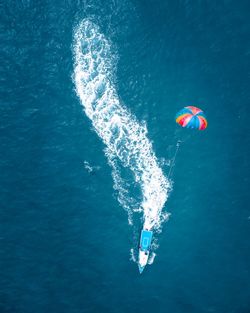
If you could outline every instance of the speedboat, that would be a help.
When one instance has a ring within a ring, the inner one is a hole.
[[[153,233],[152,231],[146,229],[142,229],[140,238],[139,253],[139,257],[138,262],[139,272],[142,273],[145,267],[148,262],[149,255],[150,249]]]

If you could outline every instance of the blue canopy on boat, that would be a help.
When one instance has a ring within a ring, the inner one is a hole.
[[[142,230],[141,234],[140,243],[140,248],[142,251],[146,251],[149,250],[151,244],[153,233],[152,231]]]

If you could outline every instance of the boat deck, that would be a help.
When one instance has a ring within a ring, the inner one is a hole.
[[[142,230],[141,234],[140,243],[140,250],[144,251],[148,251],[150,247],[152,239],[153,233],[152,231]]]

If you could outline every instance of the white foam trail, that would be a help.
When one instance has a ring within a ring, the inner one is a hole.
[[[156,256],[156,253],[152,252],[149,257],[148,263],[149,265],[153,264],[154,260]]]
[[[91,173],[95,171],[100,170],[100,166],[96,166],[90,165],[90,164],[89,162],[85,160],[83,163],[84,165],[84,167],[88,173]]]
[[[100,31],[98,27],[88,19],[84,19],[75,30],[74,53],[75,60],[74,75],[74,81],[76,86],[76,90],[87,115],[92,122],[95,130],[107,147],[106,154],[113,169],[113,178],[115,183],[115,187],[119,192],[119,200],[128,211],[130,223],[132,223],[132,214],[130,204],[131,197],[130,197],[119,172],[118,161],[123,167],[127,167],[133,172],[135,180],[140,186],[142,194],[142,200],[139,206],[143,209],[144,215],[144,227],[150,229],[158,229],[162,221],[168,217],[167,213],[162,214],[162,209],[167,199],[170,184],[159,166],[153,150],[152,145],[147,136],[147,129],[145,125],[140,124],[132,114],[121,103],[116,91],[113,77],[117,60],[110,43]]]
[[[131,248],[130,251],[130,260],[134,262],[137,262],[137,256],[133,248]]]

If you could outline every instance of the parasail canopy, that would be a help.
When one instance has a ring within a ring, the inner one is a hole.
[[[204,130],[207,126],[208,125],[207,120],[203,111],[200,109],[196,107],[192,106],[187,106],[178,112],[176,116],[176,122],[183,127],[201,130]]]

